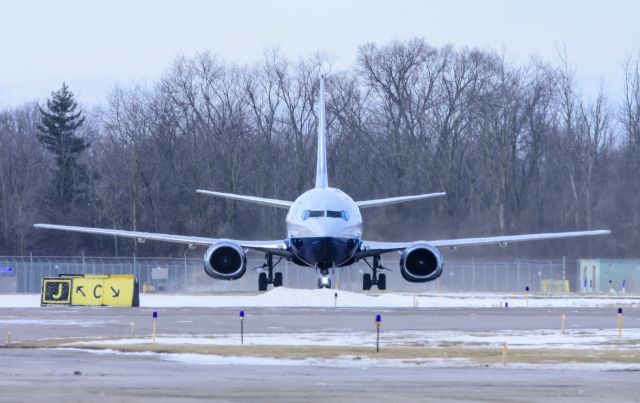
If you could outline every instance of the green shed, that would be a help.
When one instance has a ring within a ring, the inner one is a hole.
[[[640,260],[624,259],[580,259],[578,262],[579,274],[579,281],[576,291],[583,292],[633,292],[635,293],[640,292]]]

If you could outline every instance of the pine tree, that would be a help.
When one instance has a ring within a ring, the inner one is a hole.
[[[75,200],[81,184],[82,169],[77,162],[79,156],[89,147],[89,143],[82,137],[77,134],[77,130],[82,126],[85,120],[81,111],[77,111],[78,105],[66,83],[63,83],[61,88],[51,94],[51,98],[46,101],[47,110],[39,107],[41,115],[41,121],[38,126],[39,132],[38,139],[45,148],[55,155],[57,168],[56,175],[56,196],[59,202],[66,203]]]

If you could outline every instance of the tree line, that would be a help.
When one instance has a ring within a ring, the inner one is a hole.
[[[418,39],[360,46],[355,66],[337,72],[326,54],[291,61],[276,50],[267,51],[263,61],[251,66],[229,63],[207,52],[190,57],[180,56],[157,82],[113,87],[101,106],[83,110],[65,84],[46,100],[0,111],[0,255],[33,254],[168,255],[183,255],[184,246],[35,230],[31,224],[42,222],[218,237],[281,239],[285,235],[284,210],[216,199],[194,193],[199,188],[292,200],[313,185],[314,175],[319,75],[327,74],[328,163],[330,185],[344,190],[356,200],[443,191],[447,197],[364,211],[365,238],[391,240],[428,239],[607,228],[615,231],[611,237],[515,245],[504,250],[494,248],[472,249],[465,253],[541,257],[564,255],[638,257],[636,246],[640,241],[640,55],[630,55],[622,69],[624,86],[613,99],[603,91],[588,98],[576,84],[576,73],[565,56],[554,64],[534,58],[525,63],[514,63],[495,51],[435,46]]]

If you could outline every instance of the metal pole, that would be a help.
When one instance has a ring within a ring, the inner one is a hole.
[[[184,252],[184,274],[183,287],[183,291],[186,291],[187,287],[187,261],[186,252]]]

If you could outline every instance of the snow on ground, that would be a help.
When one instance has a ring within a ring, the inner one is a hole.
[[[636,348],[640,343],[640,329],[636,328],[624,329],[623,336],[619,338],[616,329],[591,329],[567,330],[564,334],[559,330],[551,329],[528,331],[519,331],[511,330],[487,332],[435,331],[381,331],[381,344],[390,347],[441,347],[454,345],[463,345],[467,348],[494,347],[499,348],[506,341],[511,348],[527,348],[600,349]],[[375,340],[375,332],[313,332],[309,333],[247,333],[244,337],[245,344],[252,345],[315,346],[329,346],[352,347],[373,344]],[[239,334],[214,334],[187,337],[157,336],[156,344],[175,345],[239,345]],[[115,346],[151,343],[149,336],[139,338],[129,338],[70,343],[69,346],[97,345],[102,346]]]
[[[104,321],[78,320],[53,319],[0,319],[0,325],[26,325],[49,326],[67,326],[90,327],[98,327],[106,325]]]
[[[0,294],[0,308],[25,308],[40,307],[40,294]]]
[[[421,308],[479,308],[498,307],[505,303],[512,307],[526,307],[527,300],[524,294],[493,293],[412,293],[393,292],[370,293],[323,289],[309,290],[280,287],[261,294],[227,294],[201,295],[161,294],[140,294],[140,303],[142,307],[157,308],[184,307],[313,307],[325,308],[333,307],[336,302],[338,307],[361,308],[409,308],[417,306]],[[589,295],[572,294],[559,296],[531,295],[528,299],[528,307],[595,307],[618,306],[640,306],[640,296],[626,295]],[[0,294],[0,308],[23,308],[40,306],[40,296],[32,294]],[[336,292],[338,296],[335,301]]]
[[[330,359],[320,358],[288,359],[265,357],[208,355],[203,354],[183,353],[124,352],[109,349],[97,350],[88,350],[72,348],[66,348],[61,350],[84,352],[89,354],[104,355],[120,355],[156,357],[163,360],[198,365],[215,365],[266,366],[315,366],[338,367],[353,367],[365,369],[379,367],[399,367],[432,366],[443,367],[468,366],[472,365],[469,360],[461,359],[375,359],[364,357],[345,355]],[[604,363],[562,363],[544,364],[522,363],[510,363],[505,366],[499,363],[487,365],[481,365],[508,370],[517,369],[521,370],[590,371],[640,371],[640,365],[634,364],[602,362]]]

